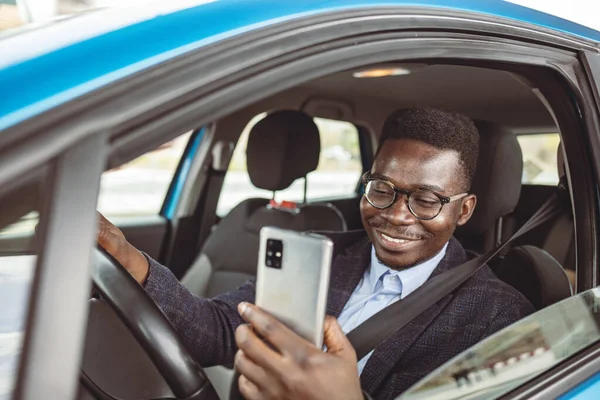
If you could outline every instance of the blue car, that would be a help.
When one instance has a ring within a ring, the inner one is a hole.
[[[473,191],[479,198],[474,218],[455,235],[471,253],[484,253],[506,240],[538,210],[547,198],[557,195],[563,204],[557,216],[517,240],[490,264],[498,276],[524,294],[538,311],[487,338],[423,376],[415,376],[415,384],[398,399],[597,399],[600,389],[600,32],[565,20],[507,2],[492,0],[316,0],[312,1],[190,0],[135,8],[97,10],[0,33],[0,399],[233,399],[231,366],[199,367],[165,316],[123,268],[95,246],[97,210],[118,225],[131,243],[168,267],[195,294],[212,297],[233,289],[255,275],[259,228],[268,224],[303,231],[297,216],[310,207],[316,213],[318,229],[338,231],[360,229],[361,175],[370,168],[382,122],[391,111],[408,106],[435,106],[466,114],[475,121],[481,133],[480,158]],[[321,143],[318,152],[298,147],[282,156],[280,140],[253,140],[250,133],[257,122],[275,110],[309,114],[318,126]],[[306,176],[294,176],[294,166],[316,156],[320,166]],[[247,161],[259,147],[281,156],[248,167]],[[286,185],[270,185],[273,175],[290,177]]]

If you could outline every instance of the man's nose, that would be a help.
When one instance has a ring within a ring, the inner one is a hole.
[[[407,196],[399,193],[396,201],[389,207],[381,211],[381,215],[387,220],[394,225],[411,225],[416,223],[417,219],[411,212],[408,206]]]

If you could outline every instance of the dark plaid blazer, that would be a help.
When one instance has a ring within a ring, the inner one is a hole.
[[[498,279],[489,268],[484,267],[455,291],[442,299],[377,347],[367,363],[360,378],[363,390],[375,399],[393,399],[417,381],[451,358],[484,338],[534,311],[532,306],[523,295]],[[145,286],[147,291],[178,330],[192,354],[204,366],[231,364],[236,351],[234,332],[238,325],[243,323],[236,308],[241,301],[254,302],[255,288],[254,282],[250,281],[234,291],[207,300],[191,294],[167,269],[150,259],[150,273]],[[330,234],[334,244],[335,252],[330,283],[327,312],[337,318],[370,264],[371,245],[364,231]],[[433,273],[432,277],[459,265],[467,260],[466,250],[452,237],[445,256]]]

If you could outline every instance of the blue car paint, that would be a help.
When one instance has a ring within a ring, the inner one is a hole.
[[[393,6],[418,6],[469,11],[523,21],[594,40],[600,42],[600,32],[530,9],[498,0],[380,0],[376,1],[358,0],[296,0],[292,1],[266,0],[261,1],[239,0],[221,0],[164,14],[43,54],[44,40],[34,34],[31,39],[31,46],[39,46],[40,55],[0,69],[0,131],[101,87],[144,69],[219,40],[269,25],[290,20],[304,16],[339,10]],[[42,29],[38,36],[45,35]],[[61,24],[70,24],[64,20]]]
[[[594,375],[570,391],[558,398],[558,400],[596,400],[600,398],[600,373],[595,375]]]
[[[182,194],[183,188],[189,174],[192,163],[196,155],[205,132],[205,126],[198,131],[194,135],[191,139],[191,142],[182,158],[180,167],[174,178],[173,182],[164,202],[162,215],[169,220],[173,219],[178,204]]]

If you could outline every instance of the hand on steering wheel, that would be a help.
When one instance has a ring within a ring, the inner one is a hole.
[[[173,327],[162,312],[136,280],[120,263],[105,250],[100,247],[94,253],[92,268],[92,279],[96,290],[115,312],[132,334],[150,358],[175,396],[177,400],[218,400],[218,397],[202,368],[197,364],[189,353]],[[83,377],[83,383],[97,398],[106,399],[107,394]]]

